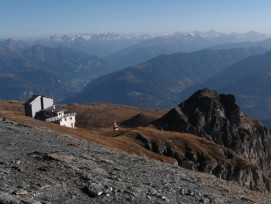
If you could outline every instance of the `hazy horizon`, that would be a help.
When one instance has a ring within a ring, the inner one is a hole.
[[[238,34],[243,35],[255,32],[260,35],[266,36],[262,38],[264,39],[268,39],[267,38],[271,37],[271,33],[263,33],[255,31],[241,32],[222,32],[214,30],[205,31],[201,31],[197,30],[195,31],[184,31],[164,32],[156,32],[158,33],[150,32],[151,33],[143,32],[118,32],[104,31],[100,31],[93,33],[86,33],[88,32],[82,33],[73,33],[65,34],[67,33],[60,34],[56,34],[54,33],[43,35],[15,36],[0,36],[0,41],[11,39],[13,40],[17,40],[28,41],[45,39],[56,36],[54,37],[60,38],[66,36],[70,37],[74,36],[78,36],[89,35],[89,36],[103,34],[107,34],[105,33],[112,34],[117,34],[121,35],[121,34],[129,36],[130,35],[139,35],[137,36],[143,35],[141,36],[147,35],[152,38],[153,37],[157,37],[171,35],[178,33],[186,34],[200,32],[201,34],[211,32],[209,31],[214,31],[221,34]],[[252,37],[251,41],[255,41]]]
[[[271,33],[268,22],[271,17],[269,9],[271,5],[271,1],[265,0],[259,2],[251,0],[237,0],[219,1],[207,0],[203,1],[195,0],[191,1],[173,0],[169,1],[159,0],[151,0],[145,1],[141,0],[135,1],[130,1],[120,0],[116,1],[102,0],[81,0],[77,1],[69,0],[48,0],[44,1],[40,0],[31,0],[25,1],[13,0],[11,1],[2,1],[0,9],[0,21],[1,25],[0,38],[10,38],[37,37],[53,35],[70,35],[86,33],[96,33],[102,31],[121,33],[168,33],[181,32],[204,31],[214,30],[218,32],[229,33],[233,32],[244,33],[254,31],[261,33]]]

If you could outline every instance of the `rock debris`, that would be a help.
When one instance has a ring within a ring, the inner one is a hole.
[[[247,189],[240,186],[235,183],[226,181],[219,179],[214,176],[196,172],[179,167],[175,165],[171,165],[156,161],[143,157],[132,155],[76,138],[68,137],[54,134],[53,131],[48,131],[20,125],[0,119],[0,203],[6,204],[11,203],[32,203],[39,204],[62,203],[271,203],[271,199],[261,194]]]

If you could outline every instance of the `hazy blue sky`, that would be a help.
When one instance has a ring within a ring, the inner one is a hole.
[[[224,32],[241,32],[254,31],[271,33],[271,24],[269,23],[271,18],[271,0],[262,0],[258,1],[254,0],[0,0],[0,37],[31,36],[49,35],[54,34],[60,35],[65,34],[92,33],[101,31],[120,32],[172,32],[179,31],[184,32],[197,30],[202,31],[214,30]]]

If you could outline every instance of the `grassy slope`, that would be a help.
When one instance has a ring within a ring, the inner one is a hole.
[[[221,147],[214,143],[204,138],[199,137],[190,134],[173,132],[162,131],[149,127],[136,127],[132,128],[126,127],[120,127],[120,131],[116,132],[112,131],[112,126],[114,119],[115,119],[121,123],[130,119],[139,114],[147,115],[148,117],[159,118],[167,111],[159,111],[145,110],[133,107],[108,104],[98,104],[78,105],[74,104],[68,105],[61,105],[61,107],[68,108],[72,111],[77,111],[77,123],[81,128],[72,129],[60,126],[52,123],[35,120],[29,117],[24,116],[24,114],[22,102],[12,101],[6,101],[2,100],[0,103],[0,117],[16,122],[21,125],[26,125],[35,128],[47,129],[48,131],[52,131],[58,134],[73,137],[80,137],[96,143],[121,150],[126,152],[146,156],[158,160],[170,163],[174,163],[182,158],[186,159],[185,155],[188,150],[196,154],[202,154],[210,161],[227,163],[229,162],[221,152]],[[156,146],[162,149],[166,146],[170,146],[173,153],[163,152],[147,148],[145,143],[139,140],[138,136],[145,138],[152,146]],[[236,155],[234,162],[231,158],[230,162],[253,166],[253,164],[246,160]]]
[[[96,143],[121,150],[129,153],[133,153],[141,155],[145,155],[151,158],[171,163],[173,163],[174,159],[162,156],[149,151],[137,144],[132,142],[129,138],[123,137],[116,137],[117,135],[125,133],[130,130],[126,128],[121,128],[121,132],[116,132],[112,131],[112,126],[113,122],[109,115],[121,122],[126,120],[143,110],[131,107],[129,108],[125,106],[111,105],[102,104],[82,105],[79,106],[75,105],[68,105],[71,111],[76,111],[78,115],[77,120],[80,125],[80,123],[86,128],[80,128],[72,129],[60,126],[52,123],[41,121],[35,120],[29,117],[24,116],[24,112],[22,102],[2,100],[0,103],[0,117],[16,122],[21,125],[26,125],[35,128],[47,129],[49,131],[53,131],[59,134],[74,137],[78,137],[83,138]],[[159,112],[154,111],[154,115],[158,118],[164,111]],[[149,114],[153,111],[145,111]],[[67,107],[66,105],[62,105],[62,107]],[[128,111],[125,109],[129,109]]]

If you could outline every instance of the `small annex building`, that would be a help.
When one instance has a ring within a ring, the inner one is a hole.
[[[57,109],[55,105],[54,104],[53,98],[38,95],[34,95],[24,103],[24,105],[25,115],[36,119],[45,121],[52,122],[59,124],[59,125],[73,128],[75,127],[76,117],[76,113],[74,112],[70,112],[66,109]]]

